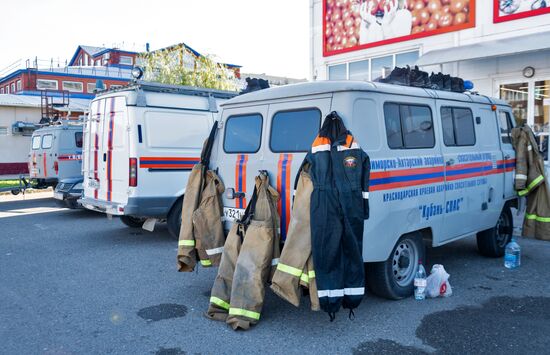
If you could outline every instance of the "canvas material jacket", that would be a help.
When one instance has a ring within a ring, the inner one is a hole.
[[[544,162],[543,158],[540,152],[532,130],[527,126],[517,127],[512,130],[512,141],[516,154],[516,172],[514,185],[519,195],[527,197],[527,206],[522,235],[533,237],[543,240],[550,240],[550,191],[547,178],[545,175]]]
[[[187,272],[192,271],[199,260],[203,267],[218,266],[220,262],[225,240],[222,221],[223,210],[221,197],[225,189],[223,184],[215,172],[209,170],[205,171],[205,166],[200,163],[193,167],[188,182],[182,208],[182,221],[178,244],[178,271]]]
[[[234,329],[248,329],[259,321],[265,294],[265,285],[269,279],[272,270],[279,258],[278,251],[280,239],[279,232],[279,219],[277,215],[277,203],[279,196],[276,190],[269,186],[269,179],[266,174],[260,174],[256,179],[254,196],[249,203],[243,219],[234,224],[228,237],[224,249],[219,270],[212,289],[209,308],[207,312],[208,317],[215,320],[224,320]]]
[[[308,173],[302,169],[299,174],[298,180],[296,185],[295,194],[289,226],[286,239],[277,268],[272,280],[271,289],[279,296],[293,305],[299,307],[302,291],[300,287],[301,286],[309,289],[310,301],[312,310],[319,310],[319,303],[311,254],[310,200],[313,184]]]

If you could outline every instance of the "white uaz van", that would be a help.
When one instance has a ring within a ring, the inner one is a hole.
[[[174,236],[178,237],[181,218],[182,199],[190,171],[195,164],[199,162],[202,145],[217,115],[219,103],[238,94],[231,92],[168,85],[138,81],[125,87],[109,90],[98,94],[91,104],[90,114],[85,126],[83,157],[84,191],[80,202],[84,207],[112,215],[119,215],[125,224],[132,227],[142,227],[146,220],[167,219],[169,230]]]
[[[475,234],[481,254],[494,257],[501,256],[512,232],[512,216],[509,208],[518,201],[513,187],[515,154],[511,144],[510,133],[514,120],[510,106],[503,101],[482,96],[368,82],[342,82],[327,81],[291,85],[263,90],[237,97],[222,104],[221,123],[213,149],[210,168],[217,170],[226,187],[224,199],[224,212],[227,225],[242,214],[253,192],[254,176],[261,170],[267,170],[274,185],[281,195],[279,210],[283,239],[289,223],[294,183],[298,170],[318,131],[325,116],[332,111],[337,112],[371,160],[370,195],[370,218],[364,222],[363,258],[367,265],[367,279],[370,290],[379,295],[392,299],[405,297],[413,293],[413,281],[419,260],[425,257],[425,245],[439,246]],[[312,223],[322,223],[313,216]]]
[[[34,131],[31,140],[31,148],[28,157],[28,166],[30,179],[36,181],[38,187],[55,186],[59,180],[81,176],[82,149],[83,139],[83,127],[81,123],[64,120],[61,122],[44,127]]]

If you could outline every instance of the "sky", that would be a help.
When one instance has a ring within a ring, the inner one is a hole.
[[[242,72],[304,78],[309,77],[309,0],[278,0],[274,1],[258,0],[193,0],[131,0],[71,0],[1,0],[0,7],[2,15],[2,30],[0,34],[0,71],[19,59],[35,58],[60,60],[62,64],[71,58],[78,45],[117,47],[138,51],[143,51],[148,41],[152,50],[183,42],[201,53],[215,55],[220,62],[243,65]]]

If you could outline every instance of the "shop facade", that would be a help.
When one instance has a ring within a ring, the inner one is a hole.
[[[481,94],[506,99],[512,106],[518,123],[527,122],[542,138],[541,145],[548,135],[550,118],[550,1],[530,0],[499,1],[495,0],[310,0],[311,20],[311,76],[313,80],[375,80],[388,74],[394,66],[418,65],[425,71],[440,71],[472,81],[475,85],[474,90]]]

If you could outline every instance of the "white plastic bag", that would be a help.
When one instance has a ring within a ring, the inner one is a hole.
[[[451,286],[448,281],[450,275],[446,272],[443,265],[438,264],[434,264],[431,270],[431,274],[427,277],[426,296],[433,298],[441,296],[444,297],[448,297],[452,295],[452,290]]]

